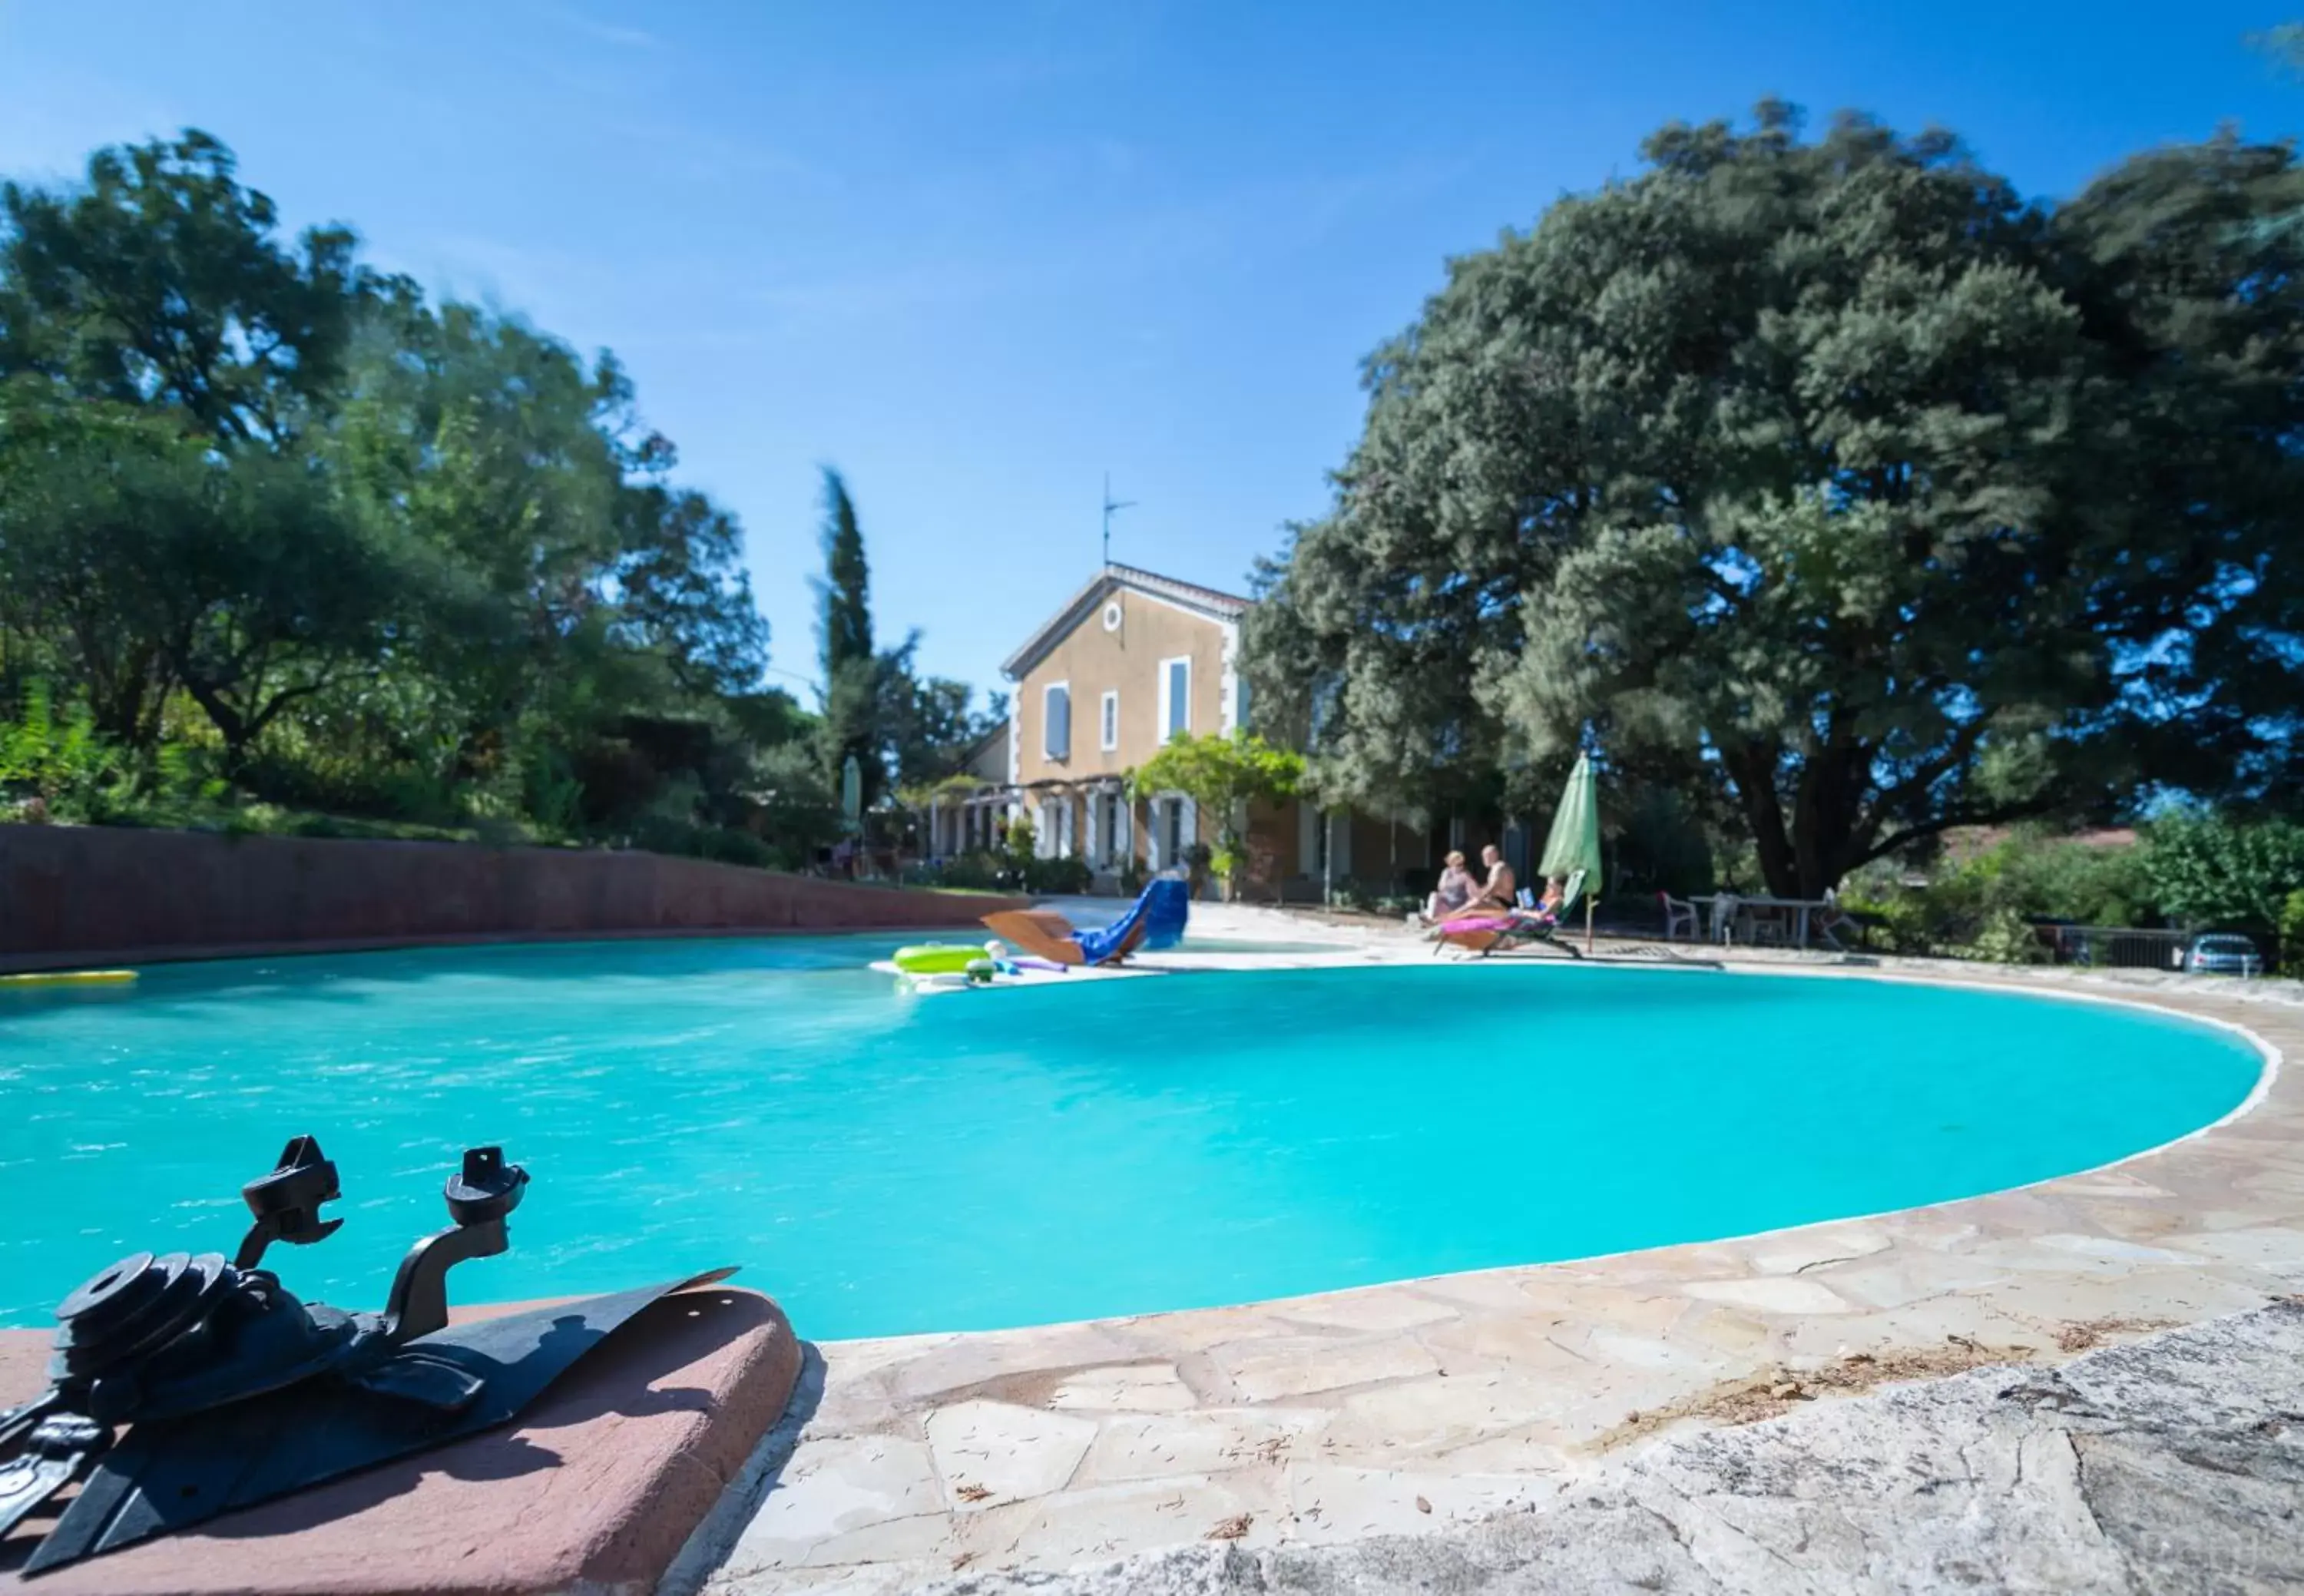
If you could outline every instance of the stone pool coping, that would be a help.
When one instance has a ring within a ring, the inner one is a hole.
[[[2278,1060],[2304,1051],[2304,1005],[2283,983],[2130,982],[2062,972],[1912,971],[1884,960],[1827,965],[1746,955],[1727,962],[1744,974],[1895,980],[2123,1002],[2238,1029],[2267,1054],[2267,1070],[2247,1104],[2211,1126],[2107,1167],[1980,1197],[1723,1241],[1412,1280],[1232,1307],[999,1331],[822,1344],[820,1370],[755,1464],[758,1485],[694,1541],[667,1588],[735,1596],[810,1591],[874,1596],[962,1572],[1067,1568],[1213,1539],[1248,1549],[1427,1532],[1545,1502],[1639,1443],[1904,1378],[2013,1360],[2058,1363],[2097,1345],[2266,1305],[2304,1283],[2304,1083]],[[1334,954],[1167,955],[1171,969],[1309,967],[1425,960],[1429,949],[1399,932],[1337,931]],[[1303,921],[1234,911],[1220,932],[1301,940]]]

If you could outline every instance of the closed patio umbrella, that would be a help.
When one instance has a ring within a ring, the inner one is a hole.
[[[861,773],[857,758],[852,753],[844,760],[842,775],[842,811],[846,826],[852,834],[861,830],[862,799]]]
[[[1596,776],[1588,755],[1580,755],[1564,789],[1549,833],[1539,868],[1542,876],[1566,879],[1582,871],[1587,927],[1587,951],[1590,952],[1593,939],[1593,903],[1601,877],[1600,837]]]

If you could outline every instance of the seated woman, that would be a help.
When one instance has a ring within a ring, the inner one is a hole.
[[[1555,921],[1565,905],[1565,879],[1558,876],[1548,877],[1544,891],[1535,907],[1534,913],[1540,917]]]
[[[1444,866],[1434,891],[1428,897],[1420,919],[1428,923],[1437,923],[1461,912],[1472,897],[1476,884],[1467,869],[1464,854],[1460,851],[1452,851],[1445,856]]]

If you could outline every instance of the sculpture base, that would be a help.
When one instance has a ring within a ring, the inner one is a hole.
[[[0,1543],[0,1591],[65,1596],[504,1596],[572,1589],[650,1589],[785,1408],[800,1370],[800,1346],[777,1305],[756,1294],[717,1285],[673,1295],[646,1308],[545,1392],[521,1417],[503,1428],[27,1581],[15,1573],[54,1517],[42,1513]],[[0,1331],[0,1408],[44,1390],[49,1337],[43,1331]],[[455,1314],[462,1320],[535,1304],[506,1304]]]

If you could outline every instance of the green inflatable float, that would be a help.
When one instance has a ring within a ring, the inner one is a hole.
[[[899,970],[908,974],[966,974],[970,964],[986,961],[988,949],[983,945],[925,944],[899,948],[891,960]]]

